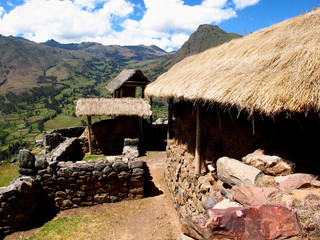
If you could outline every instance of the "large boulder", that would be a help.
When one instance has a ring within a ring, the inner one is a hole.
[[[247,183],[253,185],[260,176],[264,174],[258,169],[252,166],[247,165],[235,159],[230,158],[226,157],[223,157],[218,159],[216,164],[217,170],[217,177],[222,181],[230,185],[239,185],[243,183]]]
[[[250,154],[249,154],[242,158],[242,161],[247,164],[255,167],[259,169],[265,174],[271,175],[273,176],[286,175],[294,173],[295,169],[295,163],[292,162],[275,155],[269,155],[265,154],[265,150],[259,149],[254,152]]]
[[[221,209],[212,209],[208,211],[209,220],[206,225],[207,229],[211,231],[213,236],[217,238],[245,240],[257,240],[276,239],[280,238],[283,239],[295,236],[301,236],[301,231],[297,219],[296,214],[283,205],[279,204],[270,204],[266,205]]]
[[[279,187],[281,191],[290,191],[294,189],[296,189],[308,187],[320,187],[320,181],[318,180],[318,176],[310,174],[296,173],[298,174],[294,174],[286,176],[281,176],[275,177],[275,181],[278,187]]]
[[[22,175],[33,175],[35,172],[35,156],[29,150],[25,149],[22,150],[21,149],[18,155],[19,167],[19,173]]]
[[[225,209],[212,209],[207,212],[209,214],[182,218],[182,229],[183,233],[196,239],[204,239],[213,240],[219,239],[256,240],[262,240],[285,239],[295,237],[295,239],[301,239],[301,230],[297,220],[296,214],[283,205],[279,204],[270,204],[266,205],[245,207],[233,207]]]
[[[279,193],[279,190],[275,188],[263,188],[257,187],[247,184],[243,184],[239,186],[233,186],[231,190],[231,192],[233,199],[245,206],[256,205],[260,205],[266,203],[269,198],[278,193]]]

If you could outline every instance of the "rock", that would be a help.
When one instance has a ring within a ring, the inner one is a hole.
[[[225,209],[235,207],[242,207],[242,205],[236,202],[232,201],[229,200],[229,199],[225,199],[215,205],[213,208],[214,209]]]
[[[45,157],[38,157],[37,159],[36,157],[35,164],[35,169],[38,170],[46,169],[48,167],[48,163]]]
[[[52,131],[47,131],[49,132],[44,132],[44,143],[45,147],[46,147],[50,150],[51,150],[57,147],[58,145],[66,140],[66,138],[64,137],[59,133]]]
[[[208,216],[206,215],[200,215],[198,216],[189,216],[182,218],[181,225],[181,229],[183,233],[195,239],[214,239],[210,237],[212,237],[212,233],[206,229],[206,224],[208,220]]]
[[[255,167],[259,169],[265,174],[272,175],[272,176],[287,175],[294,173],[295,169],[295,163],[292,162],[288,160],[282,159],[281,157],[273,155],[266,155],[264,151],[265,150],[259,149],[254,152],[242,158],[242,161],[247,164]]]
[[[139,151],[137,146],[124,146],[122,154],[124,157],[130,159],[128,160],[133,160],[135,158],[139,157]]]
[[[124,141],[124,146],[134,146],[138,147],[139,145],[139,138],[125,138]]]
[[[117,161],[113,163],[112,166],[113,169],[117,171],[115,172],[119,172],[118,173],[122,171],[127,171],[128,169],[128,164],[125,163],[121,161]]]
[[[218,238],[225,237],[232,239],[255,240],[276,239],[280,238],[282,239],[301,235],[301,231],[298,223],[296,214],[283,205],[279,204],[265,204],[267,205],[244,207],[240,207],[224,209],[212,209],[208,211],[209,220],[206,225],[207,231],[211,231],[212,235]]]
[[[267,202],[268,198],[278,193],[279,191],[278,189],[274,188],[263,188],[257,187],[247,184],[242,184],[239,186],[233,186],[231,190],[231,192],[233,199],[245,206],[256,205],[261,205]]]
[[[25,149],[21,150],[20,150],[18,155],[19,167],[21,168],[30,169],[34,169],[35,165],[35,158],[34,154],[32,154],[29,150]]]
[[[258,169],[252,166],[247,165],[235,159],[230,158],[226,157],[223,157],[218,159],[216,164],[217,168],[217,175],[220,180],[230,185],[238,185],[242,183],[247,183],[253,185],[258,178],[258,177],[262,175],[262,172]]]
[[[143,168],[144,164],[142,160],[134,160],[136,161],[132,161],[128,163],[128,167],[131,169],[136,168]]]
[[[72,161],[74,162],[83,158],[84,154],[82,150],[82,147],[78,138],[71,138],[64,141],[64,142],[59,145],[52,151],[51,156],[54,162],[55,161],[62,161],[66,162],[68,161]]]
[[[204,204],[204,206],[206,210],[212,209],[215,205],[225,199],[220,195],[221,196],[211,196],[207,198]]]
[[[320,187],[320,181],[318,181],[318,176],[312,175],[313,174],[308,174],[296,173],[298,174],[294,174],[286,176],[281,176],[275,177],[275,180],[278,187],[279,187],[281,191],[289,191],[295,189],[301,188],[314,186],[315,187]]]
[[[221,182],[221,184],[219,186],[219,190],[221,194],[229,199],[232,199],[231,188],[233,188],[229,185],[225,183]]]
[[[320,193],[319,189],[314,188],[312,189],[304,189],[292,190],[291,192],[285,193],[281,196],[280,202],[290,208],[297,213],[298,219],[304,233],[311,239],[320,239]]]

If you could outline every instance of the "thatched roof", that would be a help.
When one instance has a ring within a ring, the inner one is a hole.
[[[280,23],[247,36],[208,50],[200,54],[188,57],[175,65],[167,72],[162,75],[153,83],[147,87],[145,92],[147,96],[152,96],[182,99],[194,101],[202,101],[212,104],[219,104],[225,107],[237,107],[240,111],[245,110],[251,114],[256,110],[267,115],[274,115],[281,112],[293,113],[300,112],[307,113],[311,111],[319,112],[320,108],[320,8],[311,12]]]
[[[112,93],[117,89],[121,87],[123,84],[127,83],[131,83],[145,86],[146,85],[151,82],[144,76],[144,75],[140,70],[136,69],[125,69],[121,71],[119,75],[109,82],[105,89],[109,90]]]
[[[77,116],[99,116],[103,115],[114,116],[149,116],[152,114],[151,107],[147,99],[125,98],[83,98],[77,100],[76,107],[76,112]]]

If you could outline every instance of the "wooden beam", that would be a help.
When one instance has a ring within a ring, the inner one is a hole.
[[[197,103],[197,108],[196,125],[196,142],[195,159],[195,174],[200,174],[201,172],[201,107],[200,103]]]
[[[89,153],[92,154],[92,149],[91,134],[91,116],[87,116],[88,124],[88,139],[89,149]]]
[[[173,137],[172,125],[173,111],[173,100],[171,97],[168,101],[168,124],[167,135],[167,139],[172,139]]]
[[[143,140],[143,117],[139,117],[139,125],[140,137],[140,141],[142,144]]]

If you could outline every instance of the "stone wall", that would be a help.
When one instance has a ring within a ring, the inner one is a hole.
[[[15,180],[7,187],[1,187],[0,190],[0,240],[6,235],[11,233],[17,229],[20,229],[25,223],[29,221],[36,207],[35,201],[37,188],[36,187],[37,181],[30,177],[22,177]]]
[[[320,239],[320,224],[319,220],[320,212],[320,179],[319,175],[295,173],[295,164],[278,156],[267,155],[260,149],[243,157],[242,161],[226,157],[219,158],[214,168],[208,166],[208,170],[202,164],[202,175],[194,175],[194,154],[190,153],[187,145],[174,139],[168,141],[167,150],[167,157],[165,165],[165,178],[173,199],[182,224],[182,229],[184,233],[196,239],[276,239],[281,236],[285,239],[295,236],[302,239]],[[271,223],[278,227],[269,231],[264,230]],[[252,224],[259,221],[258,225]]]
[[[197,215],[205,212],[205,203],[209,196],[210,197],[220,195],[220,194],[216,183],[210,172],[202,176],[196,176],[194,172],[194,155],[188,152],[188,145],[180,144],[175,140],[169,140],[167,147],[167,158],[165,164],[165,178],[172,196],[175,201],[178,212],[181,217],[192,215]]]
[[[94,161],[78,161],[74,162],[56,161],[56,158],[51,155],[35,156],[27,150],[21,150],[18,157],[20,166],[20,177],[12,182],[8,187],[0,188],[0,239],[6,235],[20,229],[37,218],[45,217],[49,210],[54,211],[76,207],[87,206],[120,201],[126,199],[135,199],[144,197],[144,168],[146,167],[143,161],[138,159],[129,162],[127,158],[115,157],[108,157],[108,159],[101,159]]]
[[[68,162],[59,162],[51,163],[47,168],[38,171],[36,178],[40,182],[41,186],[55,202],[56,207],[63,209],[82,206],[90,206],[103,203],[115,202],[127,199],[143,198],[144,180],[143,172],[144,163],[140,160],[126,162],[119,158],[112,161],[104,159],[89,162],[79,161],[74,163]]]

